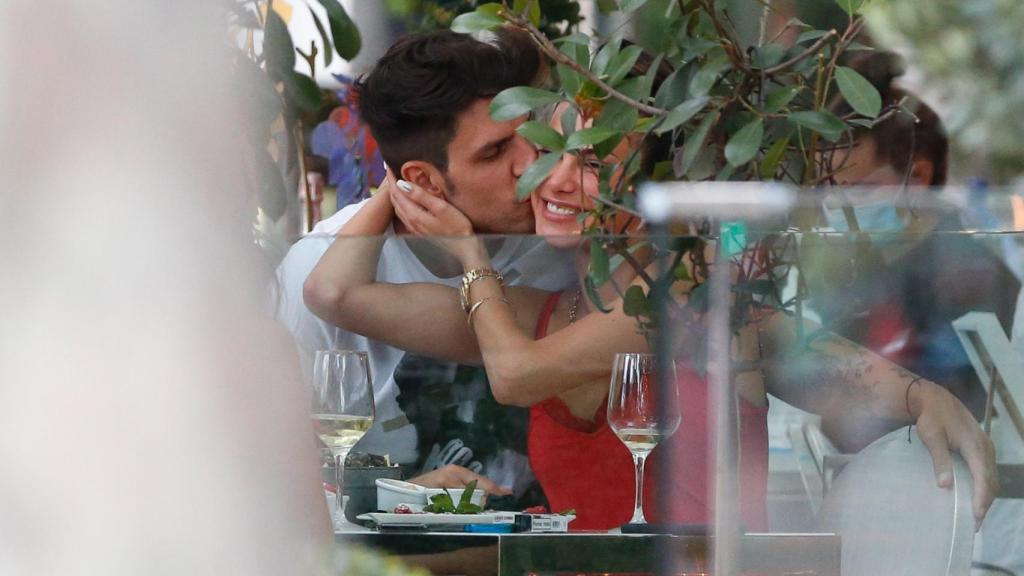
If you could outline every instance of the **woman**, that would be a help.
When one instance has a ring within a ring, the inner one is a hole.
[[[450,237],[443,242],[471,278],[468,293],[468,313],[458,308],[458,290],[434,284],[392,285],[374,282],[380,241],[375,239],[349,239],[331,248],[345,257],[332,258],[330,250],[310,277],[311,284],[331,284],[336,292],[330,302],[309,301],[313,311],[345,328],[412,352],[465,362],[484,362],[494,395],[499,402],[530,407],[529,461],[554,511],[574,509],[577,515],[573,528],[608,529],[629,521],[633,505],[634,469],[629,452],[605,423],[605,407],[612,361],[616,352],[648,352],[648,347],[633,318],[624,315],[610,282],[602,295],[614,311],[595,315],[579,289],[563,294],[522,287],[503,288],[500,278],[489,272],[490,261],[482,242],[473,236],[470,222],[449,203],[401,180],[393,186],[382,186],[381,192],[338,234],[348,236],[383,234],[396,214],[417,234]],[[679,379],[683,423],[674,436],[654,453],[649,463],[657,471],[659,451],[673,449],[682,467],[674,472],[678,487],[668,499],[645,498],[649,520],[700,523],[707,521],[707,392],[705,382],[694,371],[680,366]],[[597,159],[590,150],[579,157],[566,153],[531,198],[537,233],[564,247],[579,243],[579,214],[593,207],[593,197],[598,196],[598,172],[604,164],[621,164],[641,142],[636,136],[624,140],[608,157]],[[740,393],[749,399],[743,412],[744,460],[744,519],[749,528],[765,528],[764,492],[767,464],[764,387],[758,378],[743,380]],[[619,286],[639,281],[628,265],[613,272]],[[588,261],[583,250],[576,269],[582,284]],[[565,104],[552,115],[552,127],[558,131]],[[353,249],[353,240],[376,244],[359,250]],[[646,142],[647,161],[654,143]]]

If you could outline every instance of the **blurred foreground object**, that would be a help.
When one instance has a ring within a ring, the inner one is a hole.
[[[237,150],[244,106],[230,101],[226,83],[229,45],[213,3],[151,5],[117,0],[101,4],[62,1],[44,20],[33,3],[15,2],[0,6],[0,35],[5,49],[0,60],[0,150],[4,154],[0,222],[0,315],[0,574],[312,574],[328,562],[331,545],[306,399],[291,345],[261,313],[265,282],[272,277],[251,239],[256,196],[242,184]]]

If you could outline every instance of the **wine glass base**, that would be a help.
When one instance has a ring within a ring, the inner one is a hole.
[[[705,524],[658,523],[633,523],[632,522],[621,525],[620,530],[622,534],[665,534],[695,536],[705,536],[709,535],[709,527]]]

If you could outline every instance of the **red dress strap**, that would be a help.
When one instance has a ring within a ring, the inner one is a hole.
[[[559,291],[549,295],[538,317],[535,332],[535,339],[539,340],[547,336],[549,321],[555,310],[563,292]]]

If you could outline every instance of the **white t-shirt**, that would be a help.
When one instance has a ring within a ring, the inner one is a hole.
[[[379,454],[388,454],[393,462],[410,463],[417,461],[417,433],[398,405],[397,398],[399,391],[393,373],[406,352],[341,329],[322,320],[307,309],[303,300],[303,284],[316,264],[334,240],[334,236],[363,205],[365,201],[346,207],[318,224],[311,234],[299,240],[289,251],[277,269],[277,287],[276,316],[293,335],[298,346],[304,372],[309,379],[316,350],[335,349],[365,350],[369,353],[376,408],[376,418],[372,428],[359,443],[358,450]],[[509,284],[525,284],[547,290],[563,289],[574,282],[571,255],[555,250],[535,236],[508,237],[492,260],[493,266],[502,272]],[[407,243],[389,228],[380,258],[377,281],[391,283],[434,282],[456,287],[460,277],[440,278],[429,271],[410,250]]]

